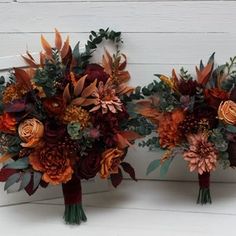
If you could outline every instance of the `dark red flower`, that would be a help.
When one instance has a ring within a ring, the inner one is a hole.
[[[95,150],[90,151],[86,156],[79,158],[78,164],[77,167],[77,175],[82,179],[89,179],[95,177],[96,175],[99,171],[101,167],[101,163],[100,165],[101,159],[101,153],[97,150],[93,149]]]
[[[182,95],[187,96],[187,95],[191,96],[195,95],[196,91],[197,83],[195,80],[188,79],[190,80],[184,80],[182,79],[178,82],[177,87],[178,90]]]
[[[212,88],[214,89],[207,89],[204,91],[205,97],[205,99],[208,105],[213,108],[215,109],[219,109],[218,108],[221,102],[229,99],[229,94],[226,92],[217,88]]]
[[[62,97],[56,96],[55,97],[45,98],[43,102],[43,106],[48,115],[51,116],[60,115],[65,109],[65,105],[63,101]]]
[[[105,114],[103,114],[101,110],[94,112],[92,118],[91,116],[91,120],[92,122],[94,127],[98,127],[101,137],[102,141],[103,140],[107,147],[112,147],[116,146],[117,142],[114,139],[114,135],[120,132],[121,126],[120,128],[121,123],[129,118],[129,116],[127,112],[123,106],[122,108],[122,112],[115,113],[109,112]]]
[[[201,106],[194,108],[194,114],[193,114],[197,121],[199,122],[204,120],[208,122],[208,128],[212,129],[217,127],[218,123],[217,115],[217,111],[215,109],[208,106]]]
[[[85,70],[84,75],[87,75],[86,82],[88,83],[85,85],[88,85],[94,81],[96,78],[98,82],[102,81],[105,84],[109,77],[109,76],[104,70],[104,68],[97,64],[90,64],[88,65],[87,66]]]
[[[52,143],[56,143],[61,140],[63,140],[66,134],[66,126],[61,124],[59,124],[54,120],[52,120],[45,123],[44,132],[44,138],[46,141],[47,142]]]

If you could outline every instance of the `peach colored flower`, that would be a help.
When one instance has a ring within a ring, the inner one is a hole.
[[[199,133],[197,134],[192,134],[187,137],[189,144],[189,148],[188,150],[184,152],[183,156],[185,160],[189,162],[189,168],[191,172],[196,170],[201,176],[204,172],[209,172],[213,170],[215,170],[217,161],[217,151],[214,146],[214,144],[208,141],[208,135],[205,133]]]
[[[102,154],[101,166],[100,175],[102,179],[108,178],[110,174],[114,173],[118,173],[118,168],[125,153],[123,150],[116,148],[111,148],[107,150]]]
[[[228,100],[226,101],[221,103],[218,109],[218,115],[219,119],[224,121],[226,123],[232,125],[236,125],[236,103],[230,100]]]
[[[111,82],[110,78],[105,85],[101,80],[99,83],[97,90],[93,95],[97,100],[95,107],[90,110],[90,112],[96,111],[100,109],[102,109],[102,113],[106,113],[109,111],[113,113],[117,113],[117,111],[122,111],[122,104],[121,100],[117,97],[116,92],[111,83]]]
[[[21,122],[18,128],[18,132],[21,139],[24,143],[21,143],[21,146],[30,148],[34,147],[40,142],[42,137],[43,137],[44,131],[44,126],[40,121],[35,118],[31,118],[33,119],[28,119]]]

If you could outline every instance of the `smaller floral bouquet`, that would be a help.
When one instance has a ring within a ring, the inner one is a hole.
[[[41,40],[43,50],[40,54],[39,62],[28,52],[23,58],[30,67],[26,69],[14,68],[11,72],[9,78],[0,77],[0,151],[1,155],[0,162],[4,164],[0,171],[0,181],[5,182],[4,190],[10,190],[12,186],[18,185],[17,191],[25,190],[30,196],[40,187],[46,187],[50,184],[55,185],[62,184],[65,203],[64,220],[70,224],[79,224],[87,219],[82,207],[81,179],[90,179],[99,174],[102,179],[110,178],[113,185],[118,186],[122,180],[122,170],[126,172],[135,180],[135,173],[131,165],[124,161],[128,147],[132,145],[136,139],[150,132],[150,127],[140,130],[140,124],[144,122],[142,117],[129,111],[129,94],[133,94],[133,89],[126,84],[130,77],[129,72],[125,70],[126,64],[126,56],[119,51],[119,46],[122,41],[120,32],[100,29],[99,32],[92,31],[82,53],[79,49],[79,42],[72,51],[68,37],[63,45],[60,33],[56,29],[55,36],[55,46],[51,46],[42,35]],[[97,47],[104,39],[112,41],[117,47],[117,52],[112,57],[106,50],[101,64],[91,63],[90,60]]]
[[[139,113],[150,119],[155,126],[155,131],[156,135],[148,140],[141,143],[140,146],[148,146],[153,150],[163,150],[164,154],[161,158],[151,162],[147,170],[147,174],[160,167],[161,174],[165,174],[168,170],[171,163],[176,157],[180,155],[187,161],[190,172],[197,172],[200,186],[197,203],[211,203],[210,186],[210,173],[220,165],[225,168],[230,166],[235,168],[236,164],[236,74],[235,68],[236,62],[236,58],[231,58],[229,63],[214,68],[214,53],[210,58],[206,66],[204,66],[201,60],[199,67],[196,67],[196,76],[192,77],[187,71],[182,68],[178,76],[173,69],[171,77],[157,74],[158,80],[141,89],[139,93],[147,98],[139,102]]]

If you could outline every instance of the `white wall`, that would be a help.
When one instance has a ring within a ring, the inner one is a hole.
[[[53,30],[56,26],[64,34],[70,33],[72,42],[78,41],[85,42],[89,31],[109,26],[115,30],[124,32],[124,52],[128,55],[129,69],[132,75],[132,85],[143,85],[153,80],[153,73],[164,73],[169,74],[173,66],[179,69],[181,65],[192,71],[201,58],[206,60],[212,52],[216,51],[216,59],[218,63],[223,63],[231,56],[236,55],[236,32],[235,28],[236,16],[236,1],[192,1],[138,0],[134,1],[116,0],[93,0],[89,1],[83,0],[20,0],[16,1],[0,0],[0,57],[22,54],[27,47],[31,51],[38,51],[40,47],[39,39],[42,31],[49,40],[53,38]],[[137,149],[130,152],[129,158],[137,170],[138,178],[146,178],[145,170],[149,162],[158,155]],[[186,168],[186,163],[180,159],[175,161],[176,164],[169,173],[168,178],[190,180],[197,176],[189,174]],[[218,171],[214,176],[214,180],[236,181],[236,171]],[[160,173],[156,172],[147,178],[157,179]]]

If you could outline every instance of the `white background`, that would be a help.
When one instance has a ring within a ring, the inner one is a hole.
[[[216,59],[217,63],[223,63],[231,56],[236,55],[236,33],[235,29],[236,15],[236,2],[232,1],[184,1],[146,0],[140,1],[110,0],[94,0],[88,1],[80,0],[21,0],[17,1],[5,0],[0,0],[0,58],[24,53],[26,49],[34,52],[40,50],[40,36],[42,32],[49,40],[53,40],[53,31],[55,27],[65,35],[70,34],[72,45],[79,40],[83,44],[87,38],[90,30],[109,27],[115,30],[123,32],[124,44],[123,51],[128,55],[129,67],[132,77],[132,85],[144,85],[153,80],[153,73],[161,73],[170,74],[172,67],[179,68],[183,66],[193,73],[194,67],[202,58],[205,62],[212,52],[216,51]],[[156,172],[149,176],[145,175],[147,165],[152,160],[158,157],[158,153],[151,153],[136,148],[129,153],[129,160],[136,167],[138,179],[146,178],[155,179],[159,178],[160,173]],[[196,179],[196,174],[189,174],[184,161],[179,156],[173,165],[166,179],[191,180]],[[236,181],[236,174],[234,170],[218,171],[214,174],[213,179],[219,181]]]

